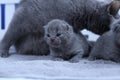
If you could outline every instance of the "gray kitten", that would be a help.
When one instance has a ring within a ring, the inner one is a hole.
[[[91,60],[100,59],[111,60],[116,62],[120,62],[120,19],[116,21],[111,25],[111,30],[108,32],[107,32],[100,37],[95,44],[95,45],[92,50],[88,59]]]
[[[88,53],[89,47],[87,43],[87,41],[85,37],[80,33],[74,33],[73,30],[72,26],[71,26],[66,22],[62,20],[56,19],[55,19],[51,21],[45,26],[44,25],[45,33],[45,39],[47,43],[50,47],[50,55],[51,55],[56,58],[61,58],[65,60],[70,60],[72,62],[78,62],[83,56],[84,55]]]

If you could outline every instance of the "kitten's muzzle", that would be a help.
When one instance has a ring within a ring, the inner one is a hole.
[[[55,38],[51,38],[50,40],[50,44],[54,46],[58,46],[59,44],[59,43]]]
[[[53,38],[51,38],[51,42],[54,43],[55,41],[55,39]]]

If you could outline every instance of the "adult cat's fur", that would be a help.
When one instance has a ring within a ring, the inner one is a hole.
[[[93,48],[88,59],[91,60],[100,59],[111,60],[116,62],[120,62],[120,19],[116,21],[111,25],[111,27],[112,29],[108,32],[104,34],[98,39]]]
[[[14,45],[18,53],[34,54],[35,55],[47,54],[49,53],[49,49],[43,38],[44,34],[44,31],[43,26],[48,22],[53,19],[61,19],[66,21],[71,25],[72,25],[75,32],[78,32],[83,29],[87,29],[93,31],[94,33],[101,34],[109,30],[109,27],[111,15],[115,17],[119,9],[119,3],[118,1],[114,1],[111,3],[107,4],[103,4],[99,2],[96,0],[22,0],[14,15],[14,16],[4,37],[1,42],[0,47],[0,53],[2,57],[8,57],[9,55],[9,53],[8,52],[11,45]]]
[[[70,60],[72,62],[78,62],[84,55],[88,54],[89,48],[88,42],[87,41],[85,37],[80,33],[74,33],[73,30],[72,26],[71,26],[66,22],[62,20],[58,19],[55,19],[51,21],[46,25],[44,26],[45,30],[45,39],[46,41],[50,47],[50,53],[53,57],[57,58],[55,57],[61,58],[66,60]]]

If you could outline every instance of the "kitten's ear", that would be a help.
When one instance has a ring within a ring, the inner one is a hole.
[[[63,22],[65,27],[67,31],[72,32],[73,32],[73,30],[72,26],[69,25],[66,21],[62,20],[62,22]]]
[[[67,27],[67,31],[73,32],[73,30],[72,25],[71,27],[68,23],[66,26]]]
[[[66,25],[67,29],[68,32],[70,28],[69,25]]]
[[[116,18],[118,18],[118,12],[120,8],[120,1],[119,0],[115,0],[113,1],[109,4],[107,6],[107,12],[111,15]]]

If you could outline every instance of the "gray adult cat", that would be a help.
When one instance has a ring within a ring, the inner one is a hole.
[[[111,26],[111,30],[108,32],[107,32],[100,37],[95,44],[92,50],[88,59],[91,60],[100,59],[111,60],[116,62],[120,62],[120,19],[116,20],[118,21],[113,22],[113,24]]]
[[[84,55],[88,54],[89,48],[88,42],[87,41],[85,37],[80,33],[75,33],[73,30],[72,26],[71,26],[66,22],[62,20],[58,19],[55,19],[51,21],[46,25],[44,26],[45,32],[45,39],[47,43],[50,47],[50,55],[51,55],[56,58],[61,58],[65,60],[70,60],[72,62],[78,62]]]
[[[74,32],[78,33],[79,31],[83,29],[87,29],[97,34],[102,34],[110,29],[109,28],[109,27],[111,16],[117,17],[116,16],[119,9],[120,5],[119,1],[113,1],[110,3],[105,4],[100,2],[97,0],[22,0],[14,15],[12,20],[6,33],[4,37],[1,42],[0,47],[0,55],[3,57],[8,57],[9,55],[8,51],[11,46],[14,45],[17,51],[17,53],[31,54],[36,55],[44,55],[49,53],[49,49],[48,46],[44,40],[44,31],[43,26],[53,19],[60,19],[64,20],[73,26]]]

